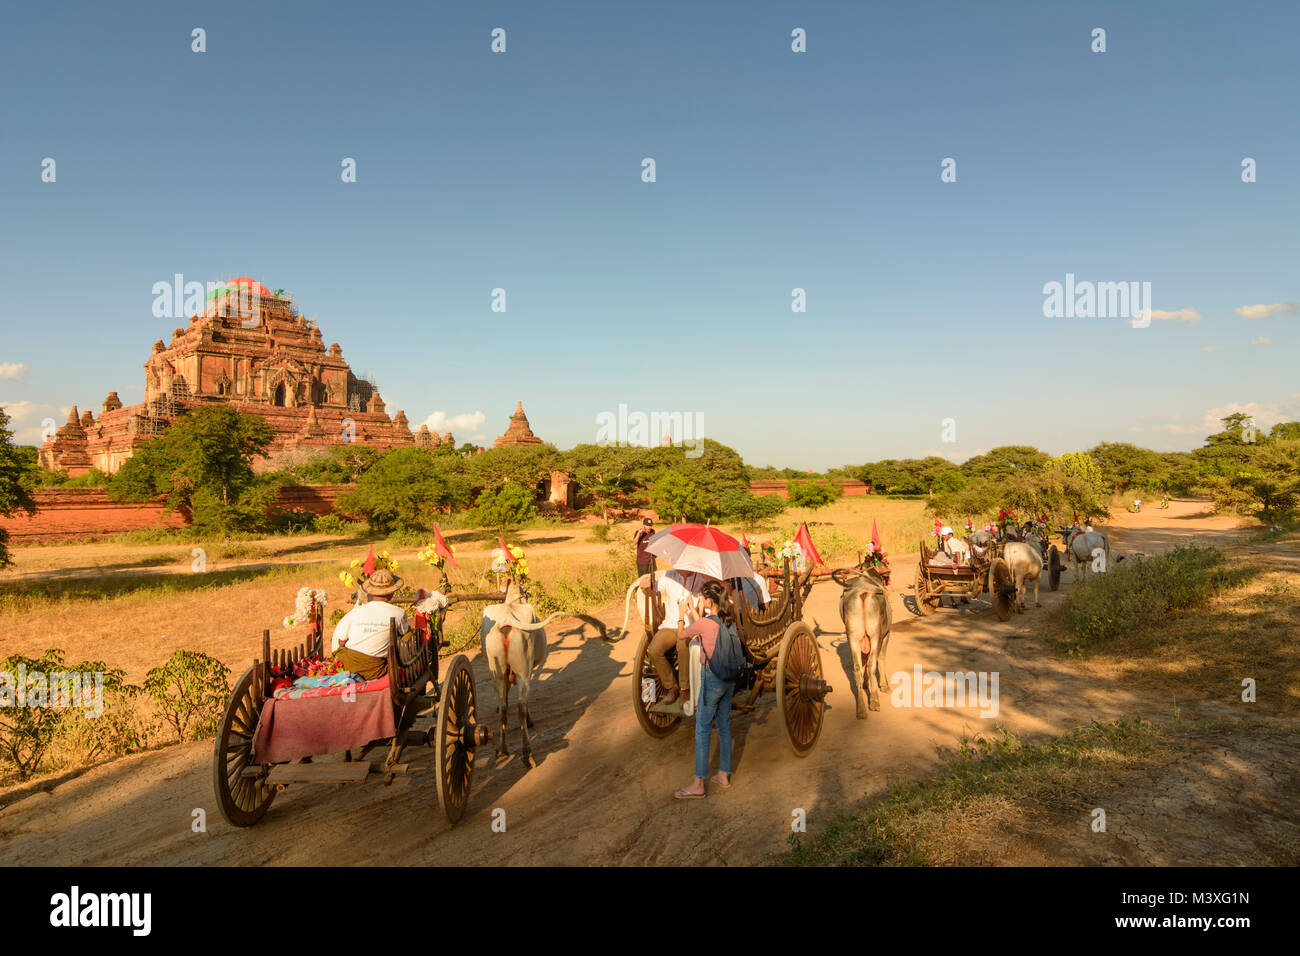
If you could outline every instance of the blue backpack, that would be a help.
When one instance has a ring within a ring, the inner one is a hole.
[[[743,650],[735,625],[726,622],[716,615],[707,616],[719,627],[713,654],[705,657],[707,665],[718,679],[726,683],[735,683],[741,675],[742,669],[746,663]]]

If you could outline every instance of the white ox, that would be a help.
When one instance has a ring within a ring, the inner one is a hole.
[[[1009,542],[1004,546],[1003,557],[1007,564],[1016,588],[1015,610],[1024,612],[1028,581],[1032,581],[1035,589],[1035,607],[1041,607],[1039,600],[1039,584],[1043,567],[1042,553],[1038,544],[1029,542]]]
[[[1063,537],[1065,542],[1067,563],[1071,565],[1074,581],[1078,581],[1091,569],[1095,560],[1102,558],[1098,571],[1108,571],[1111,567],[1111,546],[1108,538],[1104,533],[1093,531],[1086,531],[1076,526],[1064,532]]]
[[[869,570],[842,581],[837,580],[843,587],[839,607],[841,618],[850,647],[855,684],[856,718],[866,719],[871,711],[880,711],[880,692],[890,692],[890,683],[887,676],[886,651],[892,624],[892,612],[884,584],[877,571]]]
[[[557,618],[572,616],[595,624],[605,637],[605,625],[585,615],[560,611],[539,622],[534,608],[524,597],[517,584],[512,580],[508,586],[504,602],[485,606],[481,626],[481,644],[497,694],[502,729],[498,754],[504,756],[509,754],[506,737],[509,687],[516,682],[519,687],[518,713],[522,740],[522,757],[525,767],[534,767],[528,730],[533,724],[529,711],[529,694],[532,680],[544,665],[548,655],[548,645],[545,627]]]

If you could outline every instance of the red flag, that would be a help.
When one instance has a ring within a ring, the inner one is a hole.
[[[1079,526],[1079,518],[1076,510],[1073,513],[1073,522],[1075,526]]]
[[[373,575],[375,568],[375,559],[374,555],[373,544],[371,544],[368,556],[362,567],[362,569],[367,576]]]
[[[435,546],[434,550],[436,555],[447,559],[455,567],[459,567],[450,548],[448,547],[440,533],[437,525],[435,522],[434,527]]]
[[[804,555],[809,558],[818,565],[824,566],[826,563],[822,560],[813,543],[805,523],[801,523],[800,527],[795,536],[794,541],[799,544]]]
[[[873,517],[873,525],[870,540],[873,546],[876,551],[883,551],[877,528],[876,520]]]
[[[498,542],[510,563],[518,563],[517,559],[512,553],[502,540],[500,536],[498,536]]]
[[[973,532],[974,528],[972,520],[968,517],[967,525],[966,526],[967,530]]]
[[[751,545],[749,540],[746,535],[742,531],[742,536],[741,543],[742,547],[746,550],[750,550]]]
[[[1000,522],[1004,520],[1008,517],[1008,513],[1005,508],[1000,508],[998,515],[998,521]]]

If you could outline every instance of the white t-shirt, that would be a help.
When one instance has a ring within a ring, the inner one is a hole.
[[[949,554],[955,557],[959,553],[968,559],[970,555],[970,550],[967,544],[954,536],[950,538],[946,544],[946,548]]]
[[[404,609],[389,603],[373,599],[347,612],[334,629],[331,642],[331,653],[335,652],[344,640],[349,650],[375,657],[386,658],[389,646],[390,620],[397,619],[397,631],[399,635],[407,633],[410,628]]]
[[[685,624],[679,620],[678,602],[685,600],[693,606],[698,590],[691,590],[683,581],[692,584],[697,583],[702,587],[703,577],[697,574],[684,575],[674,570],[666,573],[657,583],[657,588],[664,606],[665,617],[659,628],[668,629],[675,629]]]

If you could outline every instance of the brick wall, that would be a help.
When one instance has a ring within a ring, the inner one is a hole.
[[[112,502],[104,490],[93,488],[40,490],[33,495],[39,509],[31,518],[22,512],[10,518],[0,517],[0,528],[7,530],[13,543],[83,538],[93,535],[110,534],[153,527],[179,527],[183,523],[175,513],[167,511],[161,500],[142,504]],[[282,508],[300,508],[314,514],[331,514],[336,499],[353,486],[349,485],[323,485],[319,486],[287,486],[281,490],[277,505]]]
[[[784,480],[761,480],[751,482],[750,488],[752,493],[757,496],[777,494],[783,497],[788,497],[788,482]],[[857,480],[839,480],[832,483],[839,487],[842,496],[859,496],[871,493],[871,488],[864,482]],[[825,480],[812,479],[815,484],[828,484]]]

